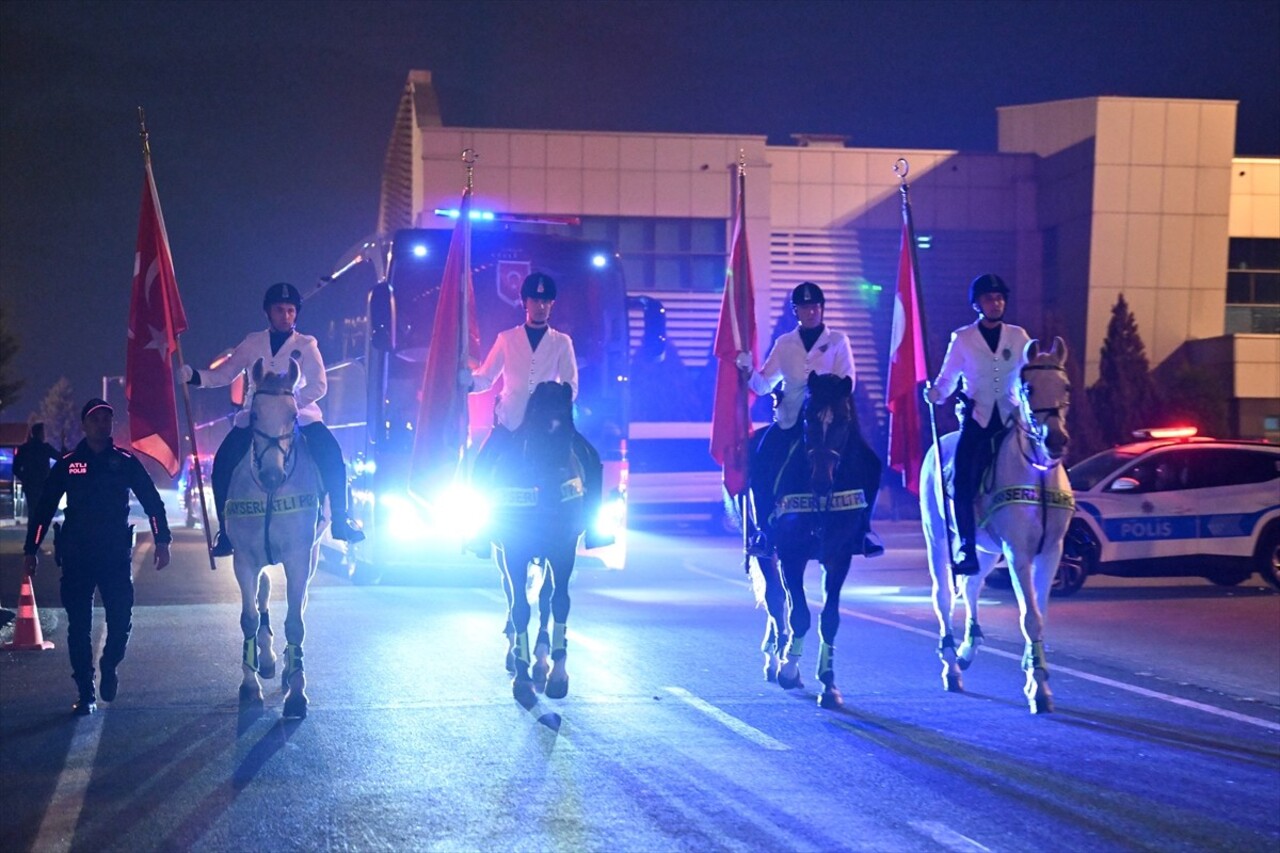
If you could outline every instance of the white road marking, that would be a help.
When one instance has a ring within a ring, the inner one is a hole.
[[[990,849],[980,843],[957,832],[940,823],[929,821],[912,821],[907,824],[912,828],[932,839],[946,849],[960,853],[974,853],[974,851],[985,851],[989,853]]]
[[[1119,681],[1072,668],[1054,664],[1052,671],[1057,672],[1137,695],[1273,731],[1280,731],[1280,724],[1270,721]],[[841,614],[937,640],[936,632],[877,616],[841,607]],[[734,585],[749,585],[744,581],[728,578],[692,565],[686,561],[686,568],[694,573],[716,578]],[[989,654],[1020,662],[1023,656],[994,648],[989,644],[984,647],[983,654]],[[809,603],[816,607],[822,607],[821,600],[809,598]]]
[[[782,751],[789,750],[790,747],[727,713],[680,687],[668,686],[664,690],[725,726],[735,733],[769,750]]]
[[[74,720],[75,731],[68,746],[66,759],[31,849],[53,853],[70,850],[84,805],[86,794],[93,772],[102,732],[102,718],[100,714]],[[94,661],[100,658],[105,630],[100,632],[92,652]]]

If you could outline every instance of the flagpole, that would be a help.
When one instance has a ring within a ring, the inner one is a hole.
[[[903,216],[906,228],[912,269],[911,284],[914,292],[913,297],[919,316],[920,342],[927,372],[930,364],[928,356],[928,338],[919,281],[919,266],[907,178],[909,171],[909,162],[904,158],[898,158],[893,167],[893,171],[899,177]],[[950,503],[946,498],[942,476],[941,452],[935,408],[931,401],[927,401],[932,445],[934,449],[934,480],[937,500],[943,512],[947,531],[947,558],[949,567],[954,568],[951,543],[952,516]],[[925,384],[926,392],[932,385],[927,379]]]
[[[740,148],[738,154],[737,167],[737,189],[735,229],[745,229],[745,150]],[[749,505],[750,457],[748,452],[748,487],[738,497],[742,534],[744,574],[749,574],[749,549],[747,517]],[[739,324],[737,290],[738,281],[734,280],[734,301],[730,313],[731,327],[737,352],[754,351],[754,342],[744,342]],[[750,436],[750,408],[748,390],[749,378],[740,369],[737,373],[738,389],[738,396],[745,411],[743,421],[746,425]],[[732,236],[736,243],[737,234]]]
[[[463,226],[463,266],[459,290],[459,328],[457,364],[461,367],[471,368],[469,356],[470,317],[469,310],[471,259],[471,222],[470,215],[474,185],[474,171],[478,155],[473,148],[465,148],[461,156],[466,169],[466,185],[463,208],[460,215],[464,218]],[[465,479],[469,433],[469,396],[464,392],[461,403],[461,414],[464,428],[454,481]]]
[[[192,415],[189,386],[184,382],[180,382],[185,413],[189,427],[188,437],[194,459],[194,469],[201,510],[202,524],[205,534],[210,570],[216,570],[216,564],[212,552],[213,545],[209,522],[200,458]],[[139,133],[143,150],[144,162],[148,184],[153,195],[153,204],[155,208],[165,250],[171,261],[172,257],[168,241],[166,228],[155,193],[155,183],[152,171],[149,144],[149,133],[146,127],[144,109],[138,106]],[[180,335],[174,335],[176,357],[179,364],[186,364],[181,348]],[[167,328],[175,329],[169,301],[165,299],[165,305]],[[170,370],[172,370],[172,356],[167,356]]]

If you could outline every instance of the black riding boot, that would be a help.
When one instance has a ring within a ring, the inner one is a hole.
[[[334,539],[357,543],[365,539],[364,533],[351,525],[348,516],[346,471],[341,449],[336,440],[322,421],[303,426],[301,430],[313,459],[317,464],[325,490],[329,497],[331,520],[331,534]]]
[[[979,572],[976,545],[976,521],[974,515],[974,504],[983,470],[987,461],[984,448],[989,447],[994,435],[999,433],[1000,424],[997,413],[993,411],[989,425],[984,428],[970,417],[964,417],[955,453],[954,468],[954,489],[953,514],[955,518],[956,531],[961,541],[961,552],[953,563],[954,573],[961,575],[973,575]]]
[[[252,443],[252,431],[247,428],[233,427],[224,439],[216,452],[210,477],[212,484],[216,515],[218,523],[218,532],[211,552],[215,557],[230,556],[234,551],[233,546],[226,532],[225,521],[225,506],[231,478],[235,468],[248,451]]]

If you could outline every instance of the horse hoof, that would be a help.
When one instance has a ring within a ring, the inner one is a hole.
[[[263,695],[260,687],[256,685],[246,684],[242,683],[239,689],[239,700],[241,704],[263,703]]]
[[[291,693],[286,698],[283,707],[282,715],[284,719],[303,719],[307,716],[308,704],[307,698],[304,693]]]
[[[264,661],[262,661],[260,657],[258,675],[265,680],[269,680],[274,678],[276,673],[276,662],[272,660],[268,662]]]
[[[792,674],[787,673],[785,666],[779,670],[777,677],[777,682],[780,687],[785,690],[791,690],[803,687],[803,683],[798,671]]]
[[[567,674],[563,680],[548,681],[545,686],[545,692],[547,697],[554,699],[562,699],[567,696],[569,685],[569,679]]]
[[[550,671],[550,665],[542,661],[534,663],[531,669],[531,674],[534,690],[540,693],[548,687],[548,678]]]
[[[765,679],[768,683],[777,683],[778,679],[778,668],[773,665],[766,664],[763,670]]]
[[[516,678],[512,684],[512,694],[515,701],[527,710],[531,709],[537,702],[537,698],[531,681],[526,679]]]
[[[829,710],[837,709],[843,707],[843,701],[842,696],[838,688],[833,685],[828,685],[819,696],[818,703],[821,708]]]
[[[1039,696],[1031,698],[1030,705],[1030,711],[1033,715],[1046,714],[1054,712],[1054,704],[1052,696]]]
[[[963,692],[964,689],[961,675],[958,673],[944,673],[943,676],[944,689],[948,692]]]

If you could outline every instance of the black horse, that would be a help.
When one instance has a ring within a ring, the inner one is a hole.
[[[761,521],[770,525],[777,558],[756,557],[763,580],[762,598],[769,615],[765,641],[766,676],[788,690],[802,686],[798,663],[812,619],[804,592],[804,575],[808,560],[817,559],[823,567],[824,601],[819,623],[820,645],[816,675],[824,688],[818,703],[825,708],[841,707],[842,698],[834,680],[834,641],[839,625],[839,597],[855,553],[864,553],[881,463],[861,437],[849,377],[809,374],[798,436],[784,446],[781,459],[752,458],[753,478],[768,476],[773,505],[769,519]]]
[[[567,383],[543,382],[534,389],[522,423],[493,459],[490,531],[510,594],[510,619],[515,631],[513,697],[527,708],[536,702],[528,633],[531,610],[525,587],[531,568],[543,585],[551,585],[552,636],[551,669],[545,684],[546,696],[561,699],[568,691],[566,622],[570,611],[569,583],[575,563],[578,539],[586,527],[584,467],[574,450],[576,438],[572,408],[572,388]]]

